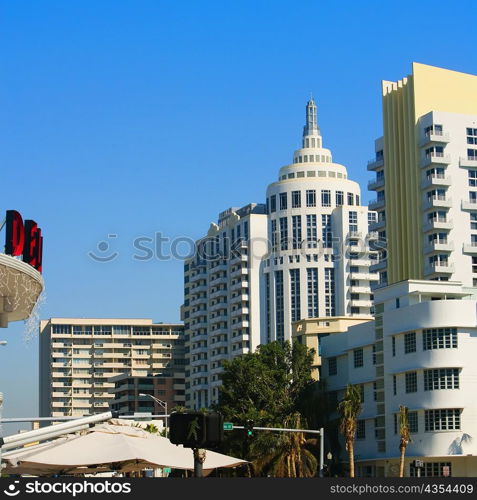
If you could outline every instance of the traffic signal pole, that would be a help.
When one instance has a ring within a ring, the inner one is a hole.
[[[199,478],[203,478],[203,464],[205,460],[206,456],[206,449],[195,448],[193,449],[194,463],[194,477]]]

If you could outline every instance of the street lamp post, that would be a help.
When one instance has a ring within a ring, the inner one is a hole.
[[[167,402],[161,400],[149,394],[141,393],[140,392],[139,396],[144,397],[149,397],[155,401],[157,403],[164,409],[165,415],[165,422],[166,436],[167,438],[168,430],[168,415]]]

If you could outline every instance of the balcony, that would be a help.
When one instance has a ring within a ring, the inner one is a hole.
[[[385,258],[386,259],[382,259],[371,266],[370,269],[371,272],[379,272],[377,271],[385,270],[387,267],[387,259]]]
[[[434,208],[448,208],[452,207],[452,199],[443,197],[436,196],[425,199],[423,202],[423,210],[428,210]]]
[[[423,179],[421,183],[421,188],[425,189],[434,186],[450,186],[452,182],[451,177],[441,176],[428,176]]]
[[[241,316],[243,314],[249,314],[249,312],[250,312],[248,307],[239,307],[238,309],[231,311],[230,315],[233,317]]]
[[[368,161],[367,168],[368,171],[374,171],[384,166],[384,160],[383,158],[379,159],[373,158]]]
[[[354,273],[350,273],[350,279],[357,280],[373,281],[377,281],[380,279],[379,278],[378,274],[374,273],[352,272]]]
[[[464,210],[477,210],[477,200],[470,200],[468,201],[462,201],[461,204],[461,209]]]
[[[435,241],[437,242],[430,243],[426,243],[424,246],[424,254],[428,254],[436,252],[450,252],[454,250],[454,246],[453,242],[443,242]]]
[[[469,156],[465,157],[460,157],[459,160],[459,166],[463,168],[477,168],[477,157],[473,156]]]
[[[450,138],[449,133],[438,132],[434,131],[435,132],[430,132],[425,134],[421,139],[419,142],[419,147],[423,147],[431,143],[448,143],[450,142]]]
[[[210,284],[211,286],[215,286],[228,283],[228,279],[227,276],[220,276],[210,280]]]
[[[236,283],[231,285],[230,290],[233,291],[249,288],[249,284],[248,281],[240,281]]]
[[[468,254],[477,254],[477,242],[475,243],[465,244],[464,242],[463,246],[463,253]]]
[[[375,222],[370,224],[369,223],[369,227],[370,231],[375,232],[377,232],[377,230],[384,229],[385,229],[386,225],[386,221],[384,220],[379,220]]]
[[[222,309],[227,309],[228,305],[226,302],[219,302],[209,306],[209,308],[208,308],[210,312],[216,311]]]
[[[424,156],[421,160],[421,168],[424,168],[428,166],[433,164],[444,165],[448,165],[452,162],[451,161],[450,155],[445,155],[442,153],[435,153]]]
[[[424,275],[426,276],[434,274],[439,274],[443,273],[447,274],[454,273],[455,269],[454,264],[435,262],[437,263],[429,264],[431,263],[426,263],[424,270]]]
[[[364,300],[358,299],[360,300],[355,300],[351,299],[350,301],[350,305],[354,307],[359,307],[368,308],[372,307],[373,303],[373,301],[369,300]]]
[[[425,232],[429,232],[435,230],[449,230],[453,229],[453,224],[452,220],[445,221],[435,219],[437,220],[433,220],[429,221],[423,225],[423,231]]]
[[[368,182],[368,190],[370,190],[370,191],[378,189],[384,186],[385,182],[384,177],[383,177],[379,179],[373,179],[369,181]]]
[[[249,295],[247,294],[238,294],[237,296],[233,297],[231,297],[230,302],[232,304],[234,304],[244,302],[248,302],[249,300]]]
[[[227,296],[228,291],[226,290],[228,289],[219,289],[221,290],[216,290],[216,291],[211,293],[209,297],[211,299],[217,298],[223,296]]]
[[[369,287],[357,286],[351,285],[349,288],[349,289],[351,293],[370,294],[372,293]]]
[[[230,278],[236,278],[242,276],[247,276],[248,274],[248,268],[246,267],[241,267],[231,272],[230,276],[232,277]]]
[[[213,324],[221,322],[226,322],[228,319],[228,314],[221,314],[213,317],[211,316],[209,320],[210,323]]]
[[[369,210],[377,210],[385,207],[385,199],[383,198],[379,199],[375,199],[370,201],[368,205]]]

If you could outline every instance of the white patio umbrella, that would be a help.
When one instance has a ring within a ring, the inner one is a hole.
[[[133,427],[127,422],[114,419],[110,423],[97,425],[82,435],[69,435],[44,444],[6,453],[2,457],[7,464],[3,472],[9,474],[51,475],[58,474],[79,474],[110,471],[129,472],[148,468],[167,467],[186,470],[193,470],[194,466],[192,449],[174,445],[166,438],[149,433],[139,428]],[[207,450],[203,468],[205,472],[224,467],[235,467],[247,463],[243,460]]]

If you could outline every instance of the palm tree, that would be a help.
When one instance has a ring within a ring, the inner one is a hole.
[[[399,446],[400,452],[400,458],[399,477],[404,477],[404,459],[407,446],[411,440],[409,425],[408,414],[408,407],[400,405],[399,410],[399,422],[400,442]]]
[[[308,448],[317,444],[317,439],[306,439],[304,433],[300,432],[282,432],[278,433],[270,432],[264,432],[259,434],[251,444],[250,449],[250,455],[253,460],[252,463],[256,475],[270,475],[273,477],[300,477],[302,478],[315,476],[318,468],[318,462],[315,456]],[[302,419],[300,413],[295,413],[284,419],[283,427],[297,429],[302,428]]]
[[[350,477],[355,477],[354,464],[354,442],[357,425],[357,418],[361,411],[361,392],[359,386],[348,385],[343,399],[338,406],[338,411],[341,417],[340,424],[340,430],[344,436],[345,440],[346,450],[348,451],[350,472],[349,473]]]

